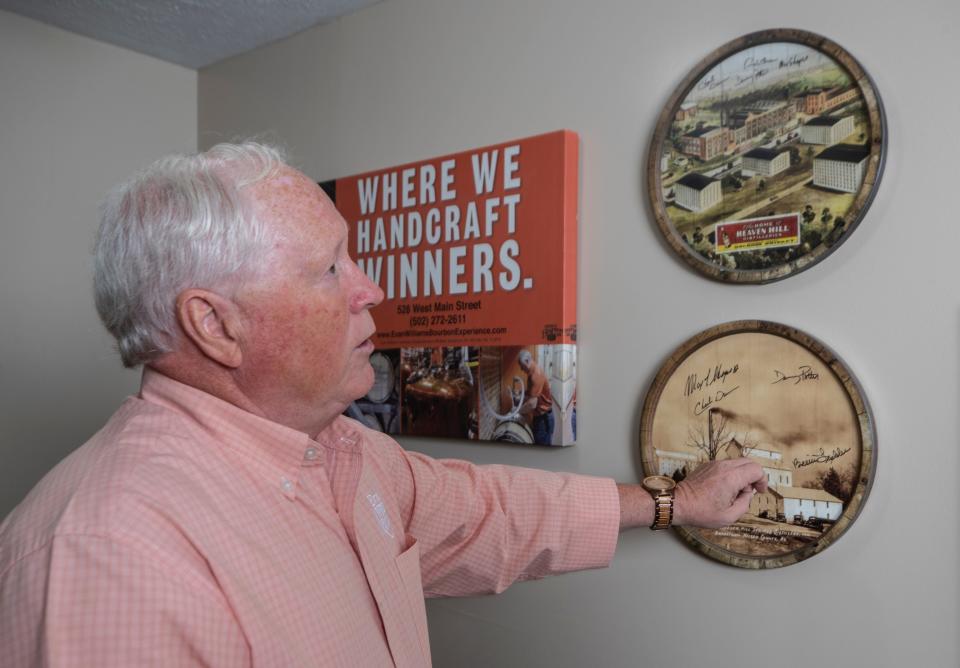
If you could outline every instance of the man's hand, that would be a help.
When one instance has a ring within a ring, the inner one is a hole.
[[[704,463],[699,466],[678,485],[675,492],[673,525],[707,528],[717,528],[734,523],[748,510],[750,502],[755,492],[764,492],[767,488],[765,475],[760,465],[746,458],[739,458]],[[621,529],[651,525],[653,521],[653,501],[649,493],[639,485],[618,484],[621,506]]]
[[[675,492],[674,525],[708,528],[717,528],[734,523],[748,510],[751,499],[756,492],[764,492],[767,488],[766,477],[760,465],[746,458],[732,459],[708,462],[699,466],[678,485]]]

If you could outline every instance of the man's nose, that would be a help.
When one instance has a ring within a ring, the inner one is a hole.
[[[371,308],[382,302],[385,296],[383,290],[364,273],[356,263],[351,260],[351,280],[356,284],[352,287],[351,304],[351,309],[356,312]]]

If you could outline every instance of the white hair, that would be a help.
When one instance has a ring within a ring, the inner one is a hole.
[[[520,351],[518,358],[518,362],[523,366],[529,366],[532,361],[532,355],[526,348]]]
[[[252,142],[240,144],[220,144],[203,153],[192,155],[173,155],[158,160],[112,190],[101,205],[101,221],[94,247],[94,288],[96,308],[107,330],[115,337],[124,366],[131,367],[148,362],[175,348],[177,327],[175,305],[177,294],[190,287],[224,291],[231,297],[242,280],[256,277],[259,259],[269,246],[269,230],[254,214],[250,199],[240,195],[243,188],[271,177],[286,162],[283,152],[276,147]]]

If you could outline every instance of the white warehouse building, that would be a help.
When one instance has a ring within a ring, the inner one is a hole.
[[[741,172],[745,176],[752,176],[757,175],[769,177],[774,176],[788,169],[790,165],[790,152],[786,149],[754,148],[743,155]]]
[[[869,147],[864,145],[844,144],[837,144],[826,149],[813,158],[813,185],[833,190],[850,193],[857,193],[862,183],[870,153]]]
[[[766,476],[769,488],[791,487],[793,483],[793,471],[783,467],[782,455],[779,451],[741,445],[735,438],[732,443],[738,448],[741,456],[747,457],[761,465]]]
[[[668,477],[672,477],[676,471],[686,469],[686,473],[692,472],[702,460],[695,454],[687,452],[662,450],[656,448],[655,453],[657,457],[658,467],[658,473]]]
[[[827,492],[819,489],[813,489],[794,487],[780,487],[775,491],[783,498],[783,512],[788,521],[800,514],[804,520],[813,517],[835,521],[841,517],[843,510],[843,504],[841,500]]]
[[[782,487],[791,487],[793,479],[792,475],[793,471],[789,469],[773,467],[759,460],[753,460],[761,465],[766,476],[768,486],[775,489]]]
[[[684,176],[677,181],[675,187],[675,201],[677,205],[694,212],[698,212],[708,209],[722,201],[722,193],[720,181],[698,173],[692,173]]]
[[[812,119],[802,126],[800,136],[803,143],[810,144],[833,145],[852,134],[855,128],[854,118],[851,114],[843,117],[820,116]]]

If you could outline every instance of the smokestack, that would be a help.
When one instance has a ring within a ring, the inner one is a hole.
[[[714,415],[718,412],[718,408],[710,408],[708,411],[708,446],[711,450],[715,447],[714,436]]]

